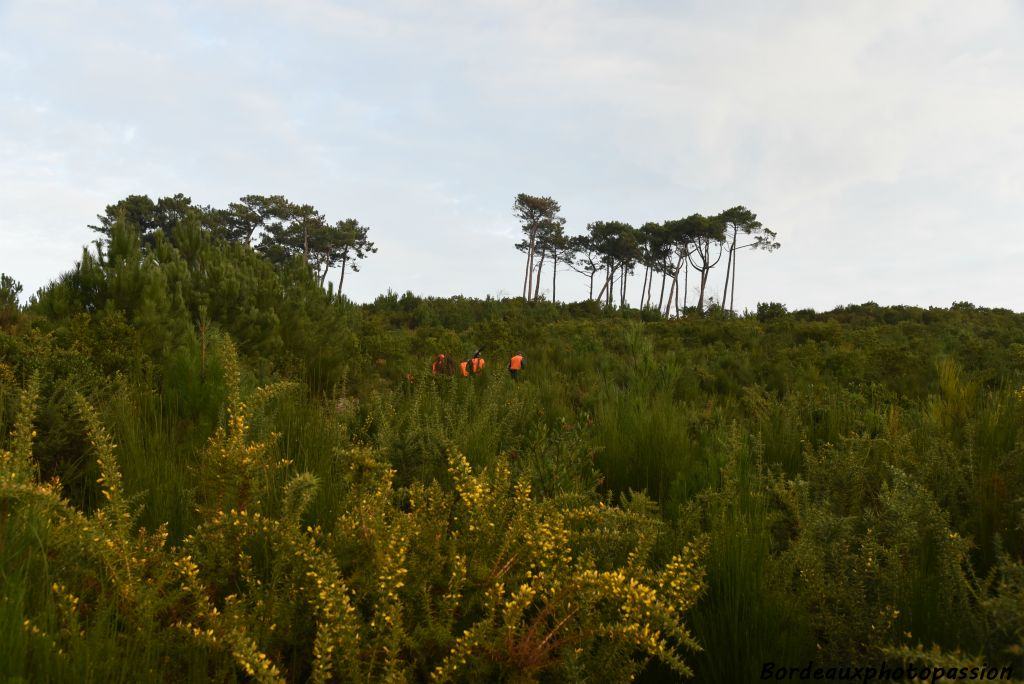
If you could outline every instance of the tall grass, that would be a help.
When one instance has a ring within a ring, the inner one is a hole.
[[[753,681],[759,678],[763,663],[802,663],[814,654],[814,636],[810,614],[789,593],[783,565],[772,560],[776,551],[768,480],[760,469],[759,445],[745,441],[734,429],[719,447],[726,455],[719,486],[705,491],[690,508],[690,515],[700,516],[702,527],[708,531],[712,540],[708,557],[709,589],[705,600],[699,604],[692,617],[695,631],[704,647],[697,667],[707,681]]]
[[[249,397],[247,433],[267,462],[249,471],[261,514],[349,540],[334,547],[337,578],[354,581],[347,595],[370,623],[380,607],[377,572],[397,559],[386,544],[418,502],[431,501],[439,520],[417,522],[412,536],[436,534],[445,506],[470,505],[479,495],[451,459],[457,452],[509,515],[516,505],[501,498],[492,478],[526,481],[547,518],[588,540],[586,563],[630,562],[616,536],[637,507],[660,512],[661,523],[645,519],[644,561],[635,561],[638,574],[653,573],[695,535],[707,539],[707,588],[687,619],[702,652],[690,659],[698,681],[756,680],[765,661],[802,666],[808,659],[865,662],[935,645],[947,656],[1017,663],[1024,582],[1017,581],[1024,558],[1024,399],[1019,376],[887,340],[878,330],[847,329],[835,322],[802,327],[787,319],[763,328],[751,321],[715,322],[558,321],[526,331],[528,364],[518,384],[505,373],[501,355],[517,346],[515,326],[495,317],[460,331],[436,330],[429,339],[464,348],[473,336],[490,337],[500,346],[479,378],[433,377],[411,348],[419,334],[397,331],[364,340],[370,358],[347,358],[344,379],[329,375],[333,362],[312,366],[318,388],[288,383],[263,397],[243,362],[239,392]],[[99,385],[92,398],[115,442],[126,495],[136,506],[132,525],[152,531],[166,522],[172,546],[201,531],[211,535],[203,564],[225,571],[209,580],[218,601],[254,585],[284,589],[297,565],[273,565],[278,542],[254,531],[243,548],[207,518],[217,493],[204,474],[224,475],[207,461],[228,416],[226,381],[212,360],[206,385],[194,378],[157,382],[143,372]],[[175,672],[184,678],[231,680],[243,671],[215,647],[162,648],[154,631],[124,636],[130,612],[117,604],[89,615],[88,630],[70,656],[54,655],[24,621],[29,615],[43,635],[59,634],[67,624],[51,585],[69,563],[47,552],[47,526],[11,498],[0,511],[0,639],[0,676],[29,672],[43,681],[66,679],[65,661],[83,669],[82,679],[145,680],[178,657]],[[65,484],[76,507],[91,515],[104,509],[100,468],[89,451]],[[466,559],[486,558],[497,565],[469,568],[478,589],[495,579],[519,542],[500,530],[478,540]],[[437,606],[425,599],[420,617],[430,623],[392,652],[442,658],[450,632],[434,623]],[[459,571],[452,543],[420,549],[434,594],[454,588]],[[10,448],[17,404],[12,371],[0,378],[0,445]],[[287,601],[266,593],[248,607],[295,619],[295,634],[315,638],[315,619],[295,617]],[[275,652],[297,679],[311,674],[312,646],[288,645]],[[85,430],[78,420],[60,423],[67,400],[55,390],[42,415],[69,434]],[[588,528],[573,517],[578,506],[596,506],[605,527]],[[166,368],[198,373],[195,351],[184,350]],[[40,354],[51,388],[61,362]],[[490,609],[481,597],[460,618],[475,619]],[[888,349],[913,368],[876,358]],[[81,581],[90,587],[107,580],[98,572]],[[258,640],[274,645],[280,637],[260,630]],[[136,673],[123,664],[128,656],[140,664]],[[276,377],[261,360],[259,374]]]
[[[141,503],[139,523],[149,529],[155,529],[162,524],[167,524],[173,538],[180,539],[195,526],[195,487],[191,470],[195,466],[197,450],[203,446],[195,433],[168,414],[159,398],[152,394],[125,388],[111,396],[103,411],[104,420],[118,440],[119,458],[127,492]],[[99,497],[94,487],[90,497],[94,507]]]

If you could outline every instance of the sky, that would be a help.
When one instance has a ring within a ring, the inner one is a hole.
[[[325,0],[221,0],[161,2],[0,0],[0,268],[31,293],[71,267],[95,236],[87,227],[106,206],[134,193],[156,198],[182,192],[198,204],[222,207],[246,194],[277,194],[317,207],[331,221],[357,217],[379,249],[345,280],[346,295],[363,303],[388,290],[434,296],[505,297],[521,293],[525,258],[513,248],[522,233],[511,209],[518,192],[558,199],[571,234],[598,220],[660,221],[744,205],[779,236],[780,251],[738,254],[737,309],[771,301],[820,311],[862,302],[947,307],[957,300],[1024,312],[1024,3],[1014,0],[949,3],[928,0],[776,1],[457,0],[349,2]],[[569,271],[558,276],[558,299],[586,298],[586,279]],[[725,260],[710,275],[709,293],[721,293]]]

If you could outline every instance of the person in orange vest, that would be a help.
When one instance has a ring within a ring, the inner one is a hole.
[[[452,375],[454,372],[454,368],[451,359],[442,353],[439,353],[431,366],[432,375],[439,375],[437,374]]]
[[[479,349],[472,357],[461,362],[460,367],[463,377],[467,377],[471,375],[475,375],[483,370],[485,362]]]
[[[514,381],[518,381],[518,377],[519,371],[525,367],[526,363],[526,359],[520,350],[510,360],[508,367],[511,377]]]

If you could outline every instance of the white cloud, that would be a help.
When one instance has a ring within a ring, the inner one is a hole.
[[[1019,43],[1022,9],[1010,0],[960,7],[917,0],[898,3],[629,3],[565,1],[358,4],[270,0],[258,3],[7,3],[0,12],[0,90],[11,96],[0,104],[0,265],[34,288],[70,265],[60,251],[17,252],[27,237],[59,225],[70,255],[93,236],[83,227],[102,207],[130,193],[189,194],[198,202],[221,205],[250,192],[280,193],[316,205],[333,217],[358,216],[383,248],[345,288],[365,300],[388,288],[438,294],[518,291],[520,257],[511,244],[517,229],[509,209],[516,192],[548,194],[560,199],[573,230],[599,218],[620,218],[638,223],[746,203],[779,232],[783,250],[741,261],[739,295],[747,307],[764,298],[821,307],[905,293],[906,303],[947,304],[965,287],[982,303],[1023,308],[1010,293],[1024,290],[1024,270],[1003,258],[983,261],[992,244],[981,235],[1003,235],[1002,255],[1021,253],[1015,226],[1024,194],[1024,50]],[[580,295],[585,284],[567,279],[562,293]]]

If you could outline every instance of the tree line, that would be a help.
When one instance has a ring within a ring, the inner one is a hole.
[[[172,239],[173,229],[183,221],[191,221],[218,238],[248,246],[267,258],[276,266],[282,266],[299,255],[310,267],[321,287],[325,285],[330,268],[341,268],[336,292],[341,293],[347,270],[359,271],[359,261],[378,250],[368,238],[369,228],[353,218],[331,222],[311,204],[297,204],[280,195],[247,195],[223,209],[193,204],[191,198],[179,193],[153,201],[148,195],[131,195],[115,204],[108,205],[103,213],[97,216],[98,224],[88,226],[111,240],[114,224],[120,221],[137,234],[144,251],[151,251],[159,238]]]
[[[733,313],[738,252],[748,248],[774,252],[780,246],[775,232],[763,225],[751,210],[739,205],[710,216],[694,213],[682,218],[644,224],[638,228],[622,221],[596,221],[588,224],[583,234],[569,236],[559,202],[549,197],[518,194],[512,209],[525,237],[515,245],[526,257],[522,297],[528,301],[541,299],[543,274],[550,272],[552,301],[557,300],[557,277],[560,270],[571,269],[588,279],[588,299],[610,307],[628,307],[631,277],[641,274],[639,308],[659,311],[664,316],[679,316],[692,308],[701,313],[707,308],[711,270],[724,264],[725,274],[719,305]],[[214,237],[247,246],[279,267],[301,256],[322,288],[326,286],[329,269],[340,268],[336,293],[341,293],[348,270],[359,271],[359,262],[378,250],[368,238],[369,228],[353,218],[331,222],[311,204],[297,204],[280,195],[247,195],[223,208],[197,205],[180,193],[154,201],[146,195],[132,195],[106,208],[92,228],[110,240],[114,224],[121,220],[139,239],[143,252],[152,250],[160,237],[173,241],[173,229],[183,221],[190,221]],[[690,304],[691,291],[696,293],[695,305]]]
[[[520,223],[525,237],[515,247],[526,256],[522,297],[527,300],[539,300],[545,263],[550,264],[552,301],[557,298],[558,267],[561,263],[589,280],[588,299],[600,301],[607,306],[627,307],[629,277],[641,271],[640,308],[658,309],[664,316],[679,315],[688,309],[691,271],[697,293],[696,311],[704,312],[710,272],[725,258],[725,277],[720,304],[733,312],[737,254],[744,249],[774,250],[780,247],[776,233],[762,224],[754,213],[743,206],[736,206],[709,217],[696,213],[679,219],[646,223],[637,228],[623,221],[598,221],[590,223],[582,235],[567,235],[559,203],[550,197],[541,197],[520,193],[515,200],[512,211]]]

